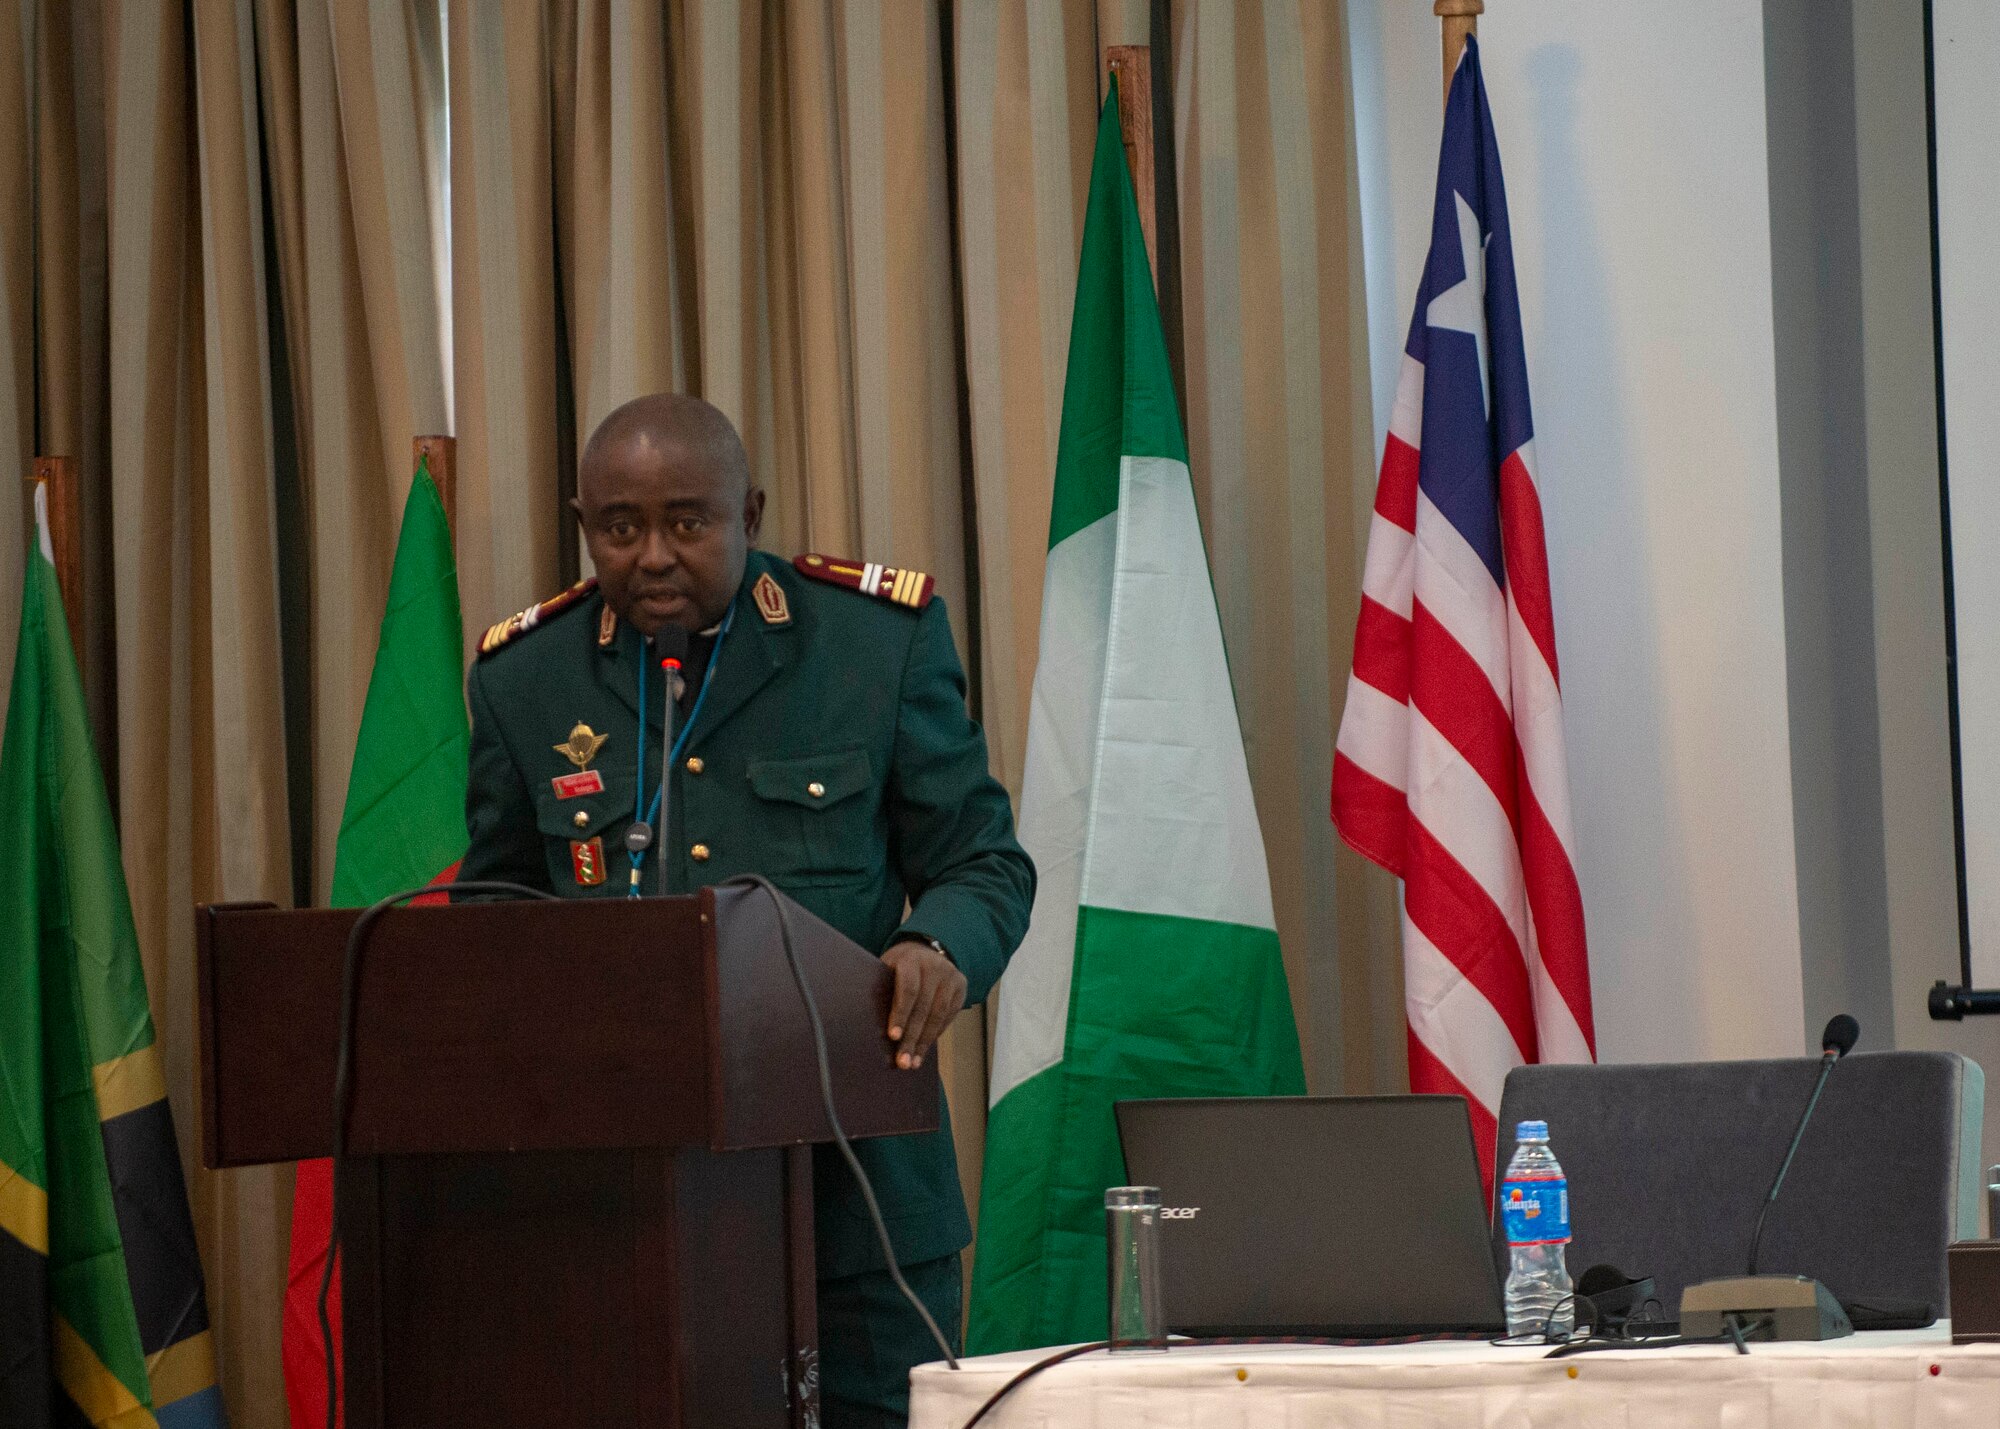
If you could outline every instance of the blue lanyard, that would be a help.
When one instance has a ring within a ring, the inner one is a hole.
[[[646,713],[647,667],[649,663],[645,646],[641,643],[638,673],[638,762],[635,795],[634,822],[653,828],[652,844],[661,843],[665,832],[653,826],[660,809],[666,780],[677,763],[699,716],[708,691],[708,680],[734,618],[733,604],[718,631],[704,668],[701,687],[689,716],[677,734],[659,785],[655,788],[650,806],[644,806],[645,752],[649,742]],[[627,850],[633,875],[627,896],[640,897],[639,876],[646,850]]]

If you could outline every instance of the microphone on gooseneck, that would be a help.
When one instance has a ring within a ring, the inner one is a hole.
[[[1857,1019],[1843,1012],[1831,1018],[1823,1033],[1822,1043],[1823,1055],[1836,1060],[1850,1052],[1858,1040],[1859,1031]]]
[[[1757,1275],[1759,1251],[1767,1217],[1777,1198],[1834,1065],[1854,1047],[1859,1035],[1858,1022],[1850,1015],[1843,1013],[1830,1018],[1823,1032],[1821,1066],[1812,1092],[1794,1132],[1785,1157],[1776,1175],[1759,1214],[1750,1245],[1747,1263],[1747,1275]]]
[[[677,660],[685,660],[692,636],[685,627],[669,622],[661,626],[648,640],[656,655],[662,658],[671,657]]]
[[[670,828],[669,792],[671,783],[671,761],[674,744],[680,680],[690,650],[691,634],[685,627],[668,622],[648,638],[649,655],[659,666],[664,677],[663,728],[661,747],[658,824],[655,834],[659,847],[656,863],[656,891],[664,897],[668,891],[666,831]]]
[[[1815,1083],[1756,1221],[1747,1258],[1747,1276],[1714,1279],[1687,1286],[1682,1292],[1679,1319],[1681,1334],[1693,1340],[1733,1338],[1739,1353],[1747,1353],[1746,1339],[1822,1341],[1852,1334],[1853,1324],[1839,1301],[1818,1281],[1802,1275],[1758,1275],[1758,1257],[1765,1226],[1834,1065],[1853,1048],[1860,1030],[1854,1018],[1842,1013],[1829,1020],[1822,1037],[1822,1059]]]

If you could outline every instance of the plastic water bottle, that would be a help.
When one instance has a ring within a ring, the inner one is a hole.
[[[1549,1146],[1547,1122],[1533,1120],[1517,1123],[1516,1147],[1505,1174],[1501,1194],[1501,1214],[1511,1253],[1511,1266],[1503,1296],[1509,1337],[1531,1336],[1567,1340],[1575,1323],[1574,1285],[1566,1266],[1565,1249],[1571,1237],[1566,1177]]]

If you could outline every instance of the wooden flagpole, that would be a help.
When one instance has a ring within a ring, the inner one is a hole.
[[[28,510],[27,530],[30,542],[37,540],[33,516],[35,488],[43,488],[46,500],[52,553],[73,651],[80,669],[84,658],[83,629],[83,583],[80,504],[73,456],[37,456],[24,483]]]
[[[1149,264],[1159,292],[1155,154],[1150,46],[1116,45],[1105,50],[1105,78],[1116,77],[1121,138],[1133,182]]]
[[[412,473],[420,461],[427,461],[432,479],[437,489],[455,540],[456,524],[455,437],[441,434],[415,437],[413,441]]]
[[[1443,90],[1448,99],[1450,86],[1468,37],[1476,33],[1478,16],[1485,10],[1484,0],[1434,0],[1434,14],[1441,18],[1443,61]]]
[[[1183,413],[1187,402],[1176,166],[1173,121],[1160,100],[1171,92],[1167,73],[1172,61],[1170,34],[1164,4],[1152,6],[1151,45],[1107,45],[1103,58],[1103,80],[1117,79],[1121,141],[1130,172],[1165,338],[1176,397]]]

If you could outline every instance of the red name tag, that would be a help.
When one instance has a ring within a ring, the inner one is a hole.
[[[606,789],[600,771],[590,770],[553,778],[551,782],[556,796],[560,800],[601,793]]]

